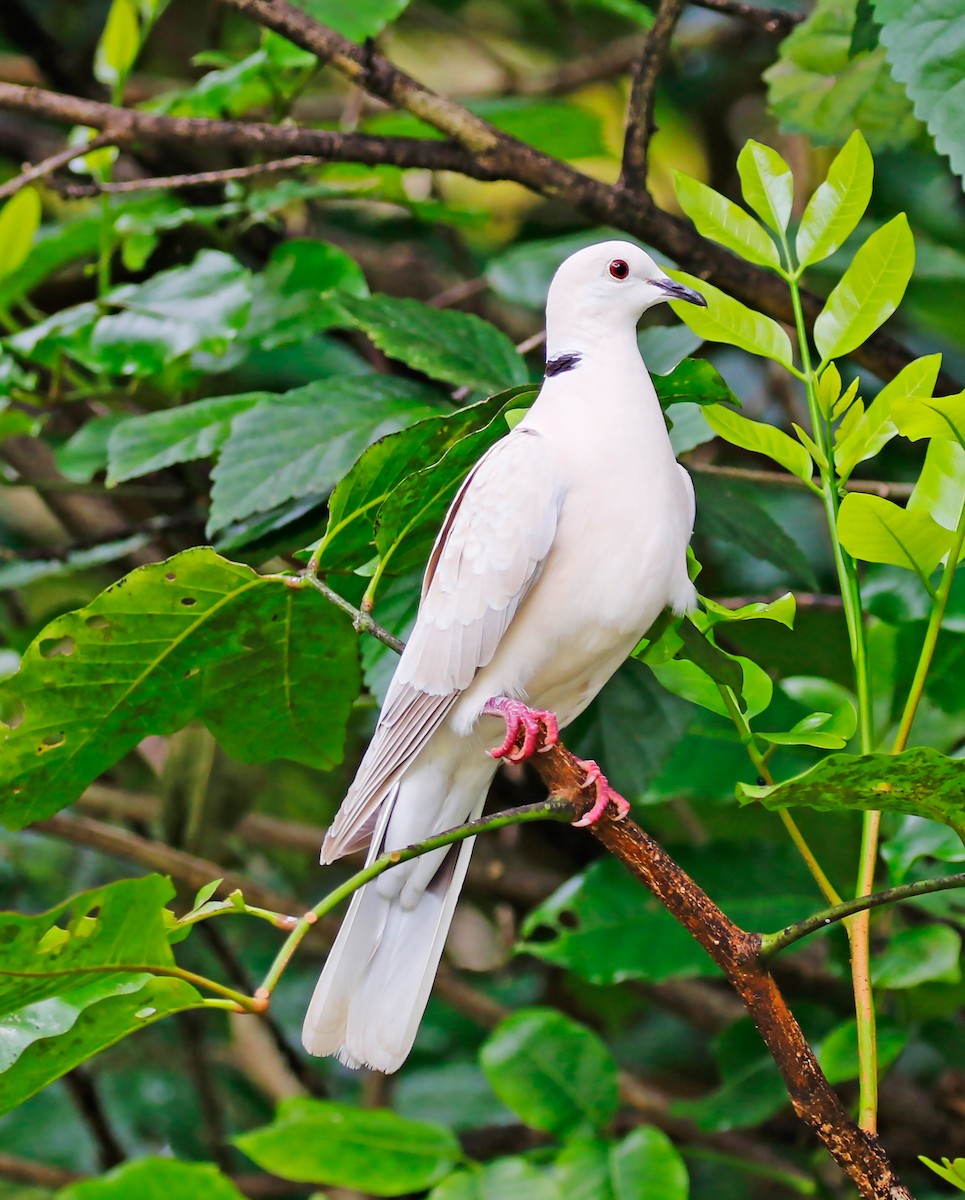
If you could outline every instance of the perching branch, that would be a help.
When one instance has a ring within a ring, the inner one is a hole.
[[[0,187],[0,201],[5,200],[30,183],[38,179],[46,177],[75,159],[82,157],[94,150],[110,144],[111,140],[108,134],[98,134],[82,146],[68,147],[36,164],[26,167],[20,175],[9,180]]]
[[[654,22],[647,36],[642,53],[634,70],[625,131],[621,173],[617,186],[618,190],[642,196],[648,194],[646,189],[650,138],[656,130],[654,111],[656,85],[670,47],[671,37],[687,0],[661,0]]]
[[[805,937],[829,927],[856,913],[934,893],[965,888],[965,872],[898,886],[873,893],[859,896],[828,908],[773,934],[762,935],[760,957],[766,961],[781,951]]]
[[[765,32],[784,36],[806,17],[805,13],[757,6],[737,0],[690,0],[696,6],[737,18],[756,26]]]

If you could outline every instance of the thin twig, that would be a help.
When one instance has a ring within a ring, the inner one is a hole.
[[[33,181],[47,176],[72,161],[96,149],[112,144],[112,139],[108,133],[99,133],[82,146],[69,147],[33,165],[25,167],[21,174],[9,180],[0,187],[0,201],[5,200]]]
[[[112,1127],[92,1075],[85,1067],[78,1066],[64,1075],[64,1082],[80,1118],[88,1130],[97,1148],[97,1159],[101,1170],[105,1171],[125,1161],[127,1155]]]
[[[768,33],[783,35],[790,32],[795,26],[805,19],[806,13],[757,6],[737,0],[689,0],[696,6],[743,20],[758,27]]]
[[[341,596],[316,576],[312,570],[306,570],[302,574],[287,581],[291,587],[311,586],[322,594],[328,600],[352,617],[356,631],[370,634],[401,655],[405,645],[403,641],[385,629],[367,613],[359,609]]]
[[[322,165],[327,161],[323,156],[302,154],[247,166],[200,172],[105,183],[71,184],[59,187],[59,193],[67,198],[81,198],[106,193],[126,193],[146,190],[173,189],[203,186],[256,177],[262,174]]]
[[[689,460],[686,467],[689,471],[722,478],[729,478],[766,486],[783,487],[798,490],[807,490],[808,486],[805,481],[787,472],[748,468]],[[897,500],[910,498],[914,488],[914,483],[873,480],[850,479],[846,485],[847,491],[866,493]]]
[[[687,0],[661,0],[654,22],[647,36],[642,53],[634,70],[625,131],[621,174],[617,186],[619,190],[635,194],[638,198],[646,195],[646,189],[650,139],[655,131],[654,106],[656,84],[668,52],[673,32]]]

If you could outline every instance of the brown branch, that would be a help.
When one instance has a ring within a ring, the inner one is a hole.
[[[757,6],[737,0],[690,0],[694,5],[719,13],[741,19],[758,27],[765,32],[783,36],[788,33],[798,24],[805,19],[806,13]]]
[[[46,158],[40,162],[26,167],[20,175],[9,180],[0,187],[0,201],[5,200],[33,181],[47,176],[77,158],[82,157],[91,151],[110,144],[110,137],[105,134],[98,134],[82,146],[68,147],[61,151]]]
[[[60,1189],[85,1177],[77,1172],[0,1152],[0,1178],[35,1187],[50,1189]]]
[[[688,460],[687,469],[692,472],[725,478],[730,478],[767,486],[785,487],[797,490],[806,489],[808,485],[802,479],[787,472],[750,468]],[[914,483],[877,480],[864,480],[851,478],[846,485],[847,491],[868,493],[885,498],[908,500],[914,489]]]
[[[509,180],[550,199],[562,199],[589,220],[621,229],[655,247],[694,274],[708,279],[740,300],[787,323],[794,322],[789,296],[784,283],[768,271],[743,261],[700,237],[690,224],[657,208],[648,198],[633,197],[503,133],[439,96],[439,110],[426,99],[436,96],[375,55],[371,76],[363,71],[364,61],[356,62],[349,75],[375,94],[394,96],[393,101],[442,129],[444,122],[456,128],[453,109],[468,118],[459,140],[380,137],[262,123],[177,118],[127,109],[9,83],[0,83],[0,106],[66,124],[78,123],[109,131],[113,143],[127,146],[144,140],[177,145],[186,142],[252,153],[306,154],[333,161],[452,171],[484,181]],[[913,359],[912,352],[879,330],[853,356],[881,379],[890,379]],[[276,18],[294,11],[281,0],[224,0],[228,4],[248,10],[271,7]],[[802,294],[806,318],[812,322],[823,305],[814,295]],[[962,389],[955,379],[942,372],[938,385],[950,394]],[[298,12],[297,27],[317,25]],[[332,34],[338,43],[355,50],[362,61],[364,52]],[[272,20],[269,28],[289,28],[288,20]],[[474,141],[486,141],[488,149],[466,150]],[[339,55],[330,61],[341,69],[347,62]],[[486,139],[475,137],[481,125],[489,132]]]
[[[747,932],[734,924],[650,836],[629,818],[618,822],[608,813],[590,829],[605,848],[622,862],[690,933],[726,975],[756,1025],[783,1078],[796,1115],[811,1128],[865,1200],[913,1200],[910,1192],[901,1184],[879,1140],[857,1127],[825,1076],[811,1048],[770,973],[760,959],[761,935]],[[577,759],[559,745],[531,760],[551,795],[568,799],[581,814],[588,810],[591,800],[584,789],[585,771]]]
[[[239,167],[159,177],[148,177],[118,182],[60,185],[57,190],[67,198],[82,198],[105,193],[109,194],[203,186],[256,177],[265,173],[286,171],[323,164],[327,160],[317,155],[296,155],[281,159]]]
[[[97,1148],[97,1158],[101,1170],[105,1171],[125,1161],[127,1155],[111,1125],[93,1078],[86,1068],[79,1066],[64,1075],[64,1083],[81,1120],[88,1130]]]
[[[687,0],[661,0],[654,22],[647,36],[642,53],[634,70],[625,131],[621,173],[617,186],[617,190],[644,196],[647,191],[646,187],[650,139],[655,131],[654,106],[656,84],[668,53],[673,32]]]

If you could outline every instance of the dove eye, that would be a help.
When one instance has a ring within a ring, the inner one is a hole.
[[[610,275],[617,280],[625,280],[631,271],[627,262],[621,259],[617,259],[610,262],[608,270]]]

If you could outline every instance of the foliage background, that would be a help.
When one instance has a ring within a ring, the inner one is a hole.
[[[0,668],[10,673],[47,623],[85,605],[129,569],[207,543],[240,564],[277,570],[322,533],[330,491],[370,440],[465,403],[540,376],[539,346],[521,360],[511,348],[538,333],[547,281],[568,250],[602,236],[565,201],[447,173],[339,164],[191,188],[83,196],[89,174],[42,185],[43,224],[28,252],[29,198],[0,228],[4,486],[0,494]],[[308,1096],[438,1123],[413,1177],[388,1154],[376,1180],[341,1179],[365,1192],[423,1190],[466,1155],[491,1165],[471,1183],[457,1171],[434,1196],[654,1196],[734,1197],[848,1193],[799,1127],[749,1022],[701,952],[576,830],[536,824],[479,843],[451,953],[410,1063],[391,1081],[303,1057],[296,1038],[323,939],[294,959],[265,1021],[190,1011],[150,1025],[0,1117],[0,1197],[109,1197],[108,1185],[75,1180],[150,1154],[215,1164],[250,1195],[311,1195],[312,1186],[271,1178],[320,1133]],[[174,878],[180,914],[203,879],[225,875],[251,902],[296,913],[344,875],[316,868],[316,847],[365,743],[392,658],[374,639],[357,644],[348,622],[319,599],[284,642],[264,639],[265,677],[241,682],[223,645],[252,635],[243,622],[213,623],[197,686],[172,671],[147,739],[132,725],[119,763],[41,777],[46,825],[0,835],[2,907],[37,914],[80,892],[153,868]],[[918,354],[940,351],[949,381],[965,377],[961,131],[914,36],[917,5],[819,0],[807,22],[685,9],[658,92],[647,183],[659,206],[678,212],[671,171],[678,168],[737,198],[736,156],[748,136],[778,147],[796,170],[796,214],[854,127],[876,152],[873,204],[853,243],[807,278],[826,292],[863,234],[905,211],[915,233],[916,269],[893,334]],[[304,6],[354,39],[374,36],[392,60],[517,136],[609,182],[618,174],[629,78],[653,14],[633,0],[341,4],[314,0]],[[217,4],[170,3],[124,77],[124,28],[102,40],[108,3],[8,0],[0,13],[2,77],[179,116],[281,118],[386,135],[419,133],[416,121],[368,103],[311,58]],[[602,761],[641,819],[731,915],[751,928],[773,929],[818,907],[818,894],[772,813],[734,804],[734,785],[757,778],[728,722],[665,691],[634,662],[617,675],[568,742]],[[694,402],[673,410],[674,440],[696,477],[701,592],[731,606],[796,591],[795,631],[768,620],[729,625],[725,648],[750,655],[778,684],[765,720],[778,730],[851,687],[845,629],[819,503],[714,435]],[[882,1139],[912,1177],[918,1156],[965,1155],[960,905],[949,892],[876,918],[874,944],[883,1060]],[[853,1099],[855,1069],[846,941],[836,932],[779,961],[778,976],[833,1081]],[[642,334],[648,361],[657,371],[700,349],[753,417],[787,428],[805,411],[799,391],[777,367],[693,337],[661,311]],[[872,658],[883,731],[896,720],[921,640],[925,610],[902,571],[882,565],[866,572]],[[203,924],[177,951],[183,965],[248,991],[272,959],[279,933],[250,919]],[[961,755],[964,592],[954,594],[914,740]],[[878,881],[891,884],[939,873],[965,857],[950,830],[889,816]],[[97,179],[125,180],[244,165],[239,150],[181,143],[89,163]],[[395,552],[374,615],[394,632],[404,632],[439,501]],[[801,812],[800,825],[839,890],[850,889],[861,817]],[[62,147],[62,131],[20,113],[0,111],[4,176]],[[887,495],[905,497],[921,465],[920,445],[897,439],[855,475],[888,480]],[[225,1178],[154,1166],[151,1186],[182,1196],[236,1194]],[[350,538],[323,563],[342,595],[360,600],[365,541]],[[505,426],[496,402],[476,413],[463,467]],[[60,670],[74,617],[29,652]],[[493,795],[499,806],[538,796],[533,780],[506,774]],[[287,620],[283,588],[258,590],[259,620]],[[544,1072],[555,1060],[580,1082],[564,1100]],[[131,914],[156,912],[165,895],[126,892]],[[785,776],[817,757],[792,747],[776,760]],[[370,292],[428,302],[435,314],[369,299]],[[148,1195],[146,1176],[121,1175],[117,1195]],[[193,588],[228,589],[199,558]],[[295,705],[278,727],[282,680],[294,681]],[[491,326],[443,325],[449,312],[475,312]],[[71,819],[52,814],[93,776]],[[410,1127],[380,1131],[381,1144],[403,1144]],[[424,425],[412,435],[412,458],[428,445]],[[940,1190],[920,1175],[922,1197]]]

